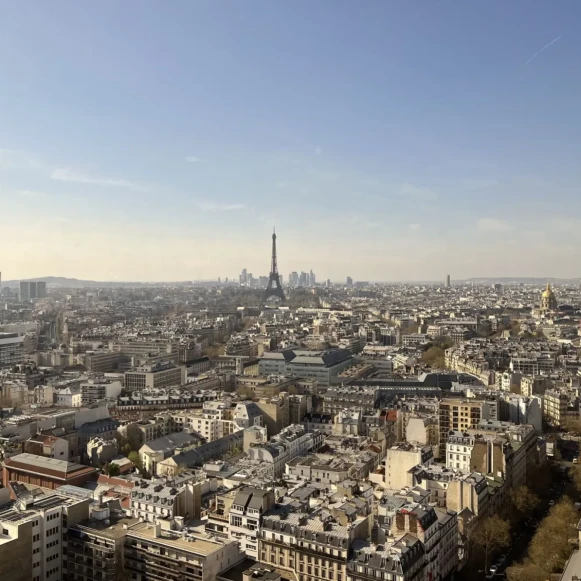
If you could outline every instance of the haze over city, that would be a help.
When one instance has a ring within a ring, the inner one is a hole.
[[[0,61],[2,72],[0,147],[0,189],[3,248],[0,270],[11,280],[53,275],[95,280],[190,280],[237,276],[241,269],[268,275],[272,226],[279,233],[279,270],[284,273],[312,267],[322,279],[399,280],[440,280],[450,270],[457,279],[479,276],[576,277],[581,229],[579,114],[581,44],[576,30],[581,14],[580,2],[377,2],[175,2],[166,3],[135,1],[4,3],[0,29]]]

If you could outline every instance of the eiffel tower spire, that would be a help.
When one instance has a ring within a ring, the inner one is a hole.
[[[266,300],[274,295],[282,300],[280,301],[285,301],[286,299],[280,280],[277,264],[276,241],[276,233],[273,227],[272,242],[272,249],[271,266],[268,284],[265,291],[264,300]]]

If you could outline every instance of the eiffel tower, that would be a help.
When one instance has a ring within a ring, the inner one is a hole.
[[[286,299],[280,280],[277,266],[276,243],[276,234],[273,230],[272,239],[272,258],[271,267],[268,284],[264,294],[264,301],[273,296],[278,297],[281,301],[285,301]]]

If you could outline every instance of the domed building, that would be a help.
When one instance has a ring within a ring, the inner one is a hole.
[[[547,287],[543,292],[541,296],[541,300],[540,309],[543,312],[556,311],[558,306],[557,301],[555,294],[552,289],[550,283],[547,283]]]

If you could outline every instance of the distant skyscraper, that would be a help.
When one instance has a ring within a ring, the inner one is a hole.
[[[346,282],[346,286],[348,287],[352,287],[353,285],[353,281],[352,277],[347,277]]]
[[[316,278],[311,268],[309,275],[309,284],[310,286],[314,286],[316,283]]]
[[[44,281],[40,281],[38,282],[37,283],[37,298],[41,299],[46,298],[46,282]]]
[[[450,288],[451,286],[451,279],[449,274],[447,274],[446,277],[446,288]]]
[[[331,287],[331,281],[332,280],[328,279],[326,281],[326,287]]]

